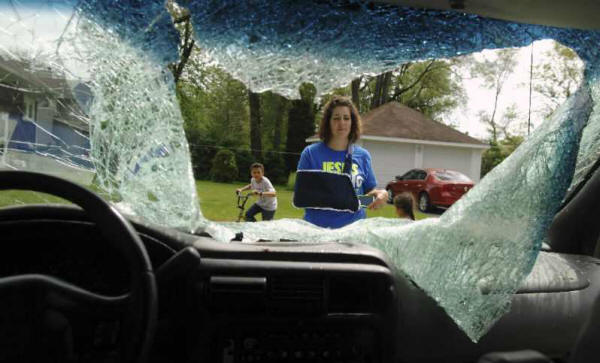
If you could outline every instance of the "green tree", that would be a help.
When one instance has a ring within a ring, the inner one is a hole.
[[[285,162],[287,171],[291,171],[296,170],[297,164],[299,160],[299,154],[307,144],[305,139],[311,136],[315,133],[315,113],[316,109],[314,104],[314,100],[316,95],[316,88],[311,84],[305,83],[300,86],[299,90],[301,98],[297,100],[292,100],[288,113],[288,124],[286,146],[286,155]]]
[[[263,134],[263,143],[265,150],[264,163],[267,175],[272,182],[276,184],[286,184],[289,174],[289,170],[286,165],[282,150],[285,146],[285,130],[287,123],[287,113],[290,103],[286,98],[272,92],[264,92],[261,96],[261,110],[263,118],[262,128]]]
[[[178,95],[180,103],[180,108],[187,128],[193,127],[198,128],[206,135],[210,136],[221,145],[247,145],[248,143],[240,140],[248,140],[248,114],[247,91],[244,85],[223,71],[215,67],[208,67],[201,72],[207,74],[203,81],[203,85],[199,86],[196,82],[187,81],[182,79],[178,84]]]
[[[248,182],[250,178],[250,168],[251,164],[257,161],[250,151],[250,150],[242,148],[234,149],[238,169],[238,173],[237,180],[245,182]]]
[[[490,141],[490,148],[484,152],[482,156],[481,178],[498,165],[514,151],[523,141],[524,137],[520,135],[509,136],[498,142]]]
[[[253,154],[257,160],[261,160],[263,151],[262,140],[261,114],[260,99],[260,95],[249,90],[248,91],[248,96],[250,119],[250,147]]]
[[[498,102],[506,81],[513,71],[517,63],[516,58],[517,49],[510,49],[508,48],[497,51],[494,58],[485,58],[482,60],[477,60],[474,56],[468,57],[471,61],[471,75],[475,77],[480,77],[483,81],[484,87],[491,89],[494,93],[493,105],[490,111],[485,110],[480,112],[480,120],[486,124],[491,133],[491,144],[497,142],[498,138],[498,131],[500,127],[497,120]]]
[[[173,0],[167,0],[166,5],[167,9],[171,15],[175,28],[180,32],[180,41],[178,45],[179,55],[179,61],[169,64],[169,68],[173,74],[174,80],[177,83],[182,74],[193,51],[195,45],[193,29],[191,21],[191,15],[188,9],[181,7]]]
[[[265,168],[265,173],[272,183],[281,185],[287,183],[288,177],[290,171],[286,168],[285,161],[281,153],[275,152],[267,152],[265,158],[264,162]]]
[[[386,72],[372,77],[362,76],[353,80],[348,86],[339,88],[327,95],[323,96],[320,108],[335,94],[350,96],[360,112],[364,113],[387,102],[395,101],[417,110],[432,118],[438,118],[457,107],[464,102],[465,96],[460,77],[456,74],[455,69],[458,64],[458,60],[430,60],[423,62],[409,62],[392,71]]]
[[[402,66],[392,82],[394,85],[393,92],[390,97],[390,100],[396,101],[419,111],[433,119],[439,118],[444,114],[454,109],[458,106],[463,103],[466,98],[462,85],[462,80],[454,73],[455,60],[434,60],[426,62],[412,63]]]
[[[554,42],[552,49],[545,51],[542,55],[542,61],[535,66],[533,72],[533,91],[544,99],[543,105],[539,111],[542,115],[545,118],[551,115],[557,107],[561,105],[578,87],[582,81],[583,73],[583,63],[576,53],[571,49],[562,45],[558,42]]]
[[[206,179],[210,177],[209,172],[212,159],[218,150],[224,147],[233,149],[244,148],[249,149],[248,95],[244,85],[230,76],[219,68],[205,66],[194,57],[191,57],[176,87],[181,112],[184,120],[184,126],[190,146],[193,166],[196,178]]]
[[[510,137],[513,132],[511,130],[515,130],[517,134],[523,134],[520,125],[515,126],[515,122],[519,116],[516,104],[512,104],[505,108],[501,115],[493,122],[488,111],[482,110],[478,112],[479,121],[487,125],[487,130],[490,135],[490,143],[499,141],[498,139]]]
[[[225,149],[218,151],[212,161],[212,166],[210,171],[211,179],[218,182],[230,182],[234,181],[237,177],[238,173],[238,169],[236,163],[235,155],[232,151]]]
[[[290,102],[287,98],[272,92],[268,91],[261,94],[261,105],[263,140],[263,146],[266,150],[281,151],[285,145],[285,141],[287,120],[287,112]]]

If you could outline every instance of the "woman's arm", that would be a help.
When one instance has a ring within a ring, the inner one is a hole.
[[[365,165],[367,179],[365,181],[363,185],[371,189],[365,194],[375,196],[375,200],[367,207],[370,209],[378,209],[383,207],[387,203],[388,197],[388,191],[381,189],[374,189],[377,184],[374,172],[372,168],[371,157],[368,151],[365,150],[366,158],[366,167]]]

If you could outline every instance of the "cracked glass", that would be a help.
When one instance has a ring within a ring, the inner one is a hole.
[[[299,85],[310,81],[321,95],[361,75],[382,73],[409,61],[451,57],[491,49],[525,46],[539,39],[553,39],[573,49],[585,63],[585,79],[580,88],[519,147],[516,151],[438,219],[410,222],[381,218],[366,219],[337,230],[324,230],[301,220],[286,219],[255,223],[219,223],[206,220],[200,211],[183,122],[169,65],[178,59],[179,34],[163,1],[104,1],[16,0],[0,3],[0,168],[48,172],[92,187],[110,199],[121,211],[158,225],[205,233],[226,244],[242,231],[245,242],[286,239],[306,242],[355,241],[377,247],[388,255],[395,273],[405,275],[437,301],[472,340],[477,340],[509,309],[510,299],[534,266],[545,232],[568,192],[576,190],[596,161],[600,150],[599,32],[512,23],[453,12],[414,9],[381,5],[370,6],[358,1],[257,1],[209,0],[181,1],[179,5],[190,11],[196,41],[205,64],[217,65],[257,93],[268,90],[296,99]],[[42,201],[55,201],[41,195]]]

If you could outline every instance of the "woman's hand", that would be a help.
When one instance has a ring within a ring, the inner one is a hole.
[[[375,200],[370,204],[368,205],[368,209],[379,209],[383,207],[387,202],[388,198],[388,191],[384,190],[375,189],[366,194],[375,196]]]

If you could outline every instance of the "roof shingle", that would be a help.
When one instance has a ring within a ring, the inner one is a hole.
[[[374,136],[445,142],[486,145],[480,141],[448,126],[442,123],[432,120],[420,112],[403,105],[397,102],[389,102],[362,115],[363,127],[362,136]]]

